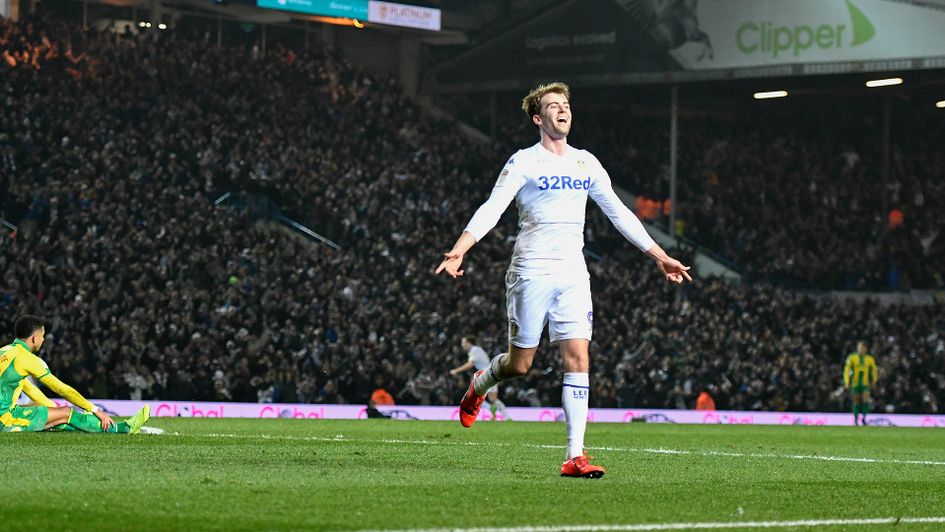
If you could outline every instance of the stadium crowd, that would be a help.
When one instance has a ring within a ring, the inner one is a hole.
[[[0,56],[13,58],[0,65],[0,217],[16,227],[0,237],[0,319],[6,324],[25,311],[49,318],[44,356],[56,372],[89,397],[333,403],[364,403],[375,388],[387,388],[401,404],[456,404],[468,382],[468,374],[450,378],[447,370],[463,360],[459,337],[473,333],[491,355],[505,349],[504,278],[516,223],[511,211],[466,261],[466,276],[458,282],[433,276],[431,268],[491,188],[495,172],[513,148],[476,144],[455,133],[455,125],[425,117],[392,80],[357,70],[335,49],[275,50],[264,57],[243,46],[214,47],[167,32],[136,35],[81,30],[75,25],[38,16],[14,23],[0,19]],[[604,257],[589,262],[596,299],[592,406],[689,407],[700,390],[708,389],[721,409],[841,410],[840,367],[857,339],[865,338],[878,357],[882,378],[874,394],[880,409],[901,412],[940,412],[945,383],[945,319],[940,306],[922,308],[836,302],[761,285],[736,286],[708,277],[681,289],[669,285],[594,212],[587,227],[587,242]],[[544,346],[532,374],[506,386],[502,396],[510,405],[558,404],[560,361]],[[340,250],[313,243],[258,216],[252,199],[265,195],[281,205],[284,212],[342,245]],[[243,208],[216,199],[231,191]]]

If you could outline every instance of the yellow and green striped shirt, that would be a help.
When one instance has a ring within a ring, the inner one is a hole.
[[[87,411],[91,411],[95,407],[73,388],[67,385],[54,376],[43,361],[30,351],[26,343],[18,339],[11,344],[0,348],[0,413],[8,412],[17,405],[17,400],[23,391],[27,391],[31,398],[38,399],[30,392],[37,389],[29,383],[26,377],[31,376],[71,403]],[[41,404],[46,404],[41,400],[37,400]]]
[[[878,369],[874,358],[870,353],[862,354],[854,352],[847,356],[843,371],[844,386],[869,386],[874,383],[878,378]]]

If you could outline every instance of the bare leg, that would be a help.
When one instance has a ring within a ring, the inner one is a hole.
[[[537,346],[530,348],[520,348],[511,344],[509,353],[497,356],[490,362],[490,367],[478,374],[473,380],[473,384],[476,394],[483,395],[491,388],[501,381],[525,375],[530,368],[537,350]]]
[[[48,429],[55,426],[67,423],[72,409],[68,407],[48,407],[48,417],[44,429]]]
[[[521,348],[511,345],[509,353],[504,353],[492,359],[487,369],[477,372],[472,381],[470,388],[464,396],[460,404],[459,412],[461,424],[465,427],[470,427],[475,421],[479,413],[485,394],[500,381],[525,375],[531,366],[532,362],[537,351],[537,347],[527,348]]]
[[[537,351],[537,347],[527,348],[521,348],[510,344],[509,354],[502,362],[499,367],[498,377],[502,380],[513,378],[525,375],[530,368]]]
[[[567,339],[559,342],[559,347],[563,358],[564,372],[570,372],[587,373],[589,370],[589,341],[585,339]]]

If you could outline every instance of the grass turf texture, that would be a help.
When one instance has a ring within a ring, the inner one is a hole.
[[[0,434],[0,448],[6,458],[5,475],[16,494],[2,505],[2,522],[36,529],[109,530],[236,530],[473,527],[751,521],[945,515],[945,465],[896,463],[913,460],[945,462],[942,431],[934,429],[595,424],[588,424],[587,445],[613,448],[590,451],[608,471],[602,480],[560,478],[558,472],[564,454],[562,423],[480,423],[463,430],[458,422],[207,419],[153,418],[149,425],[167,430],[170,434],[129,436],[58,433]],[[786,455],[825,455],[885,460],[873,463],[791,458]],[[688,450],[694,454],[662,454],[639,450],[649,448]],[[937,529],[945,524],[900,524],[909,530]],[[713,456],[705,451],[746,454],[751,456]],[[832,529],[864,528],[860,525]]]

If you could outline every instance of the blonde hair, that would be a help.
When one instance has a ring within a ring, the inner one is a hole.
[[[522,109],[530,119],[534,115],[540,114],[540,101],[542,97],[549,93],[556,93],[564,95],[566,99],[570,100],[570,88],[565,83],[559,82],[552,82],[552,83],[540,85],[534,89],[526,96],[522,99]]]

